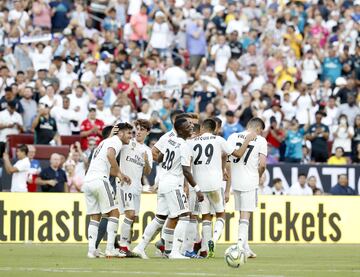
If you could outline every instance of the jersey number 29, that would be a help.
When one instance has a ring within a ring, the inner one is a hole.
[[[206,158],[205,164],[209,164],[211,162],[214,152],[214,146],[211,144],[207,144],[204,150],[204,151]],[[199,165],[203,163],[201,160],[203,149],[201,144],[196,144],[193,149],[195,152],[198,151],[199,151],[194,161],[194,165]]]

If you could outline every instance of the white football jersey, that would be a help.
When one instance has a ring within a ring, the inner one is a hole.
[[[257,136],[254,140],[250,142],[244,154],[240,159],[230,155],[229,159],[231,164],[231,185],[233,190],[240,191],[249,191],[258,188],[259,184],[259,175],[258,171],[259,163],[259,155],[262,154],[267,156],[267,142],[265,138],[261,136]],[[245,130],[244,132],[231,134],[228,140],[229,147],[235,149],[239,149],[245,140],[246,136],[249,132]]]
[[[106,139],[101,142],[94,151],[92,157],[89,168],[87,172],[85,177],[85,181],[91,181],[95,179],[104,178],[109,178],[111,165],[107,157],[107,150],[112,147],[115,151],[115,158],[118,155],[122,147],[122,142],[118,136],[113,136]]]
[[[148,157],[148,161],[151,167],[152,166],[153,160],[151,150],[147,145],[138,143],[135,139],[132,139],[128,145],[124,145],[121,150],[120,159],[120,167],[121,171],[131,179],[131,186],[125,185],[122,188],[124,191],[131,192],[135,194],[141,194],[142,188],[142,183],[141,181],[143,173],[143,170],[145,166],[145,162],[142,155],[146,152]]]
[[[193,176],[196,182],[200,187],[201,191],[207,192],[210,191],[214,191],[222,187],[223,174],[222,169],[222,153],[224,152],[228,155],[233,152],[234,148],[231,148],[224,138],[214,135],[210,133],[205,133],[193,139],[188,140],[188,144],[192,150],[192,166]]]
[[[191,156],[192,158],[191,150],[185,140],[175,136],[173,136],[167,140],[166,146],[164,149],[164,157],[162,163],[159,165],[162,169],[162,173],[159,179],[159,184],[158,193],[166,193],[176,189],[184,186],[184,178],[182,166],[191,166]]]
[[[160,137],[158,141],[155,143],[154,147],[156,147],[161,153],[165,154],[165,150],[164,149],[169,138],[176,137],[176,134],[174,129],[171,130]],[[158,166],[157,169],[155,181],[155,184],[157,184],[163,172],[163,170],[161,166]]]

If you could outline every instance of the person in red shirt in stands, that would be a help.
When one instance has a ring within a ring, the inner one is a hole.
[[[124,72],[122,80],[118,85],[118,94],[121,93],[125,94],[131,101],[134,108],[137,109],[139,108],[142,100],[142,97],[141,92],[136,85],[131,79],[131,68],[128,68],[124,70]]]
[[[96,119],[96,108],[92,107],[93,108],[89,108],[89,111],[88,118],[81,123],[81,128],[80,126],[81,132],[80,131],[81,141],[81,146],[82,150],[84,150],[88,149],[88,139],[91,138],[95,138],[96,145],[97,145],[101,142],[102,138],[102,128],[103,130],[105,124],[102,120]]]
[[[279,149],[281,144],[285,137],[285,132],[280,128],[279,128],[275,117],[273,115],[270,119],[270,128],[265,132],[264,136],[265,136],[267,141],[268,141],[269,146],[271,146],[270,152],[271,155],[276,157],[278,159],[280,155]]]

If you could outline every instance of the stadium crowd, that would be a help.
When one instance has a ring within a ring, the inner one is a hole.
[[[242,131],[253,115],[263,118],[266,124],[265,136],[269,147],[268,163],[325,163],[333,165],[360,163],[360,0],[269,0],[265,1],[255,0],[100,0],[94,1],[70,0],[1,0],[0,5],[0,148],[3,170],[11,172],[12,167],[6,146],[8,134],[33,133],[35,146],[17,148],[18,158],[29,156],[31,169],[29,191],[36,190],[35,176],[41,176],[37,183],[45,191],[63,191],[66,182],[66,191],[80,192],[89,154],[100,141],[103,127],[120,122],[132,122],[137,119],[148,119],[152,124],[147,143],[151,147],[160,136],[171,129],[170,112],[175,109],[198,114],[201,119],[217,116],[223,121],[222,134],[226,140],[232,133]],[[37,144],[61,145],[61,136],[80,135],[82,141],[71,145],[69,156],[52,154],[49,168],[41,169],[38,161],[34,159]],[[339,185],[347,183],[339,176]],[[57,179],[51,184],[42,180]],[[299,176],[300,187],[304,176]],[[274,188],[280,182],[274,179]]]

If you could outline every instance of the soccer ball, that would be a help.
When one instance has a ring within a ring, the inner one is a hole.
[[[234,268],[238,268],[246,263],[246,255],[244,251],[239,249],[237,245],[233,245],[226,249],[224,257],[226,262],[228,265],[229,266]]]

